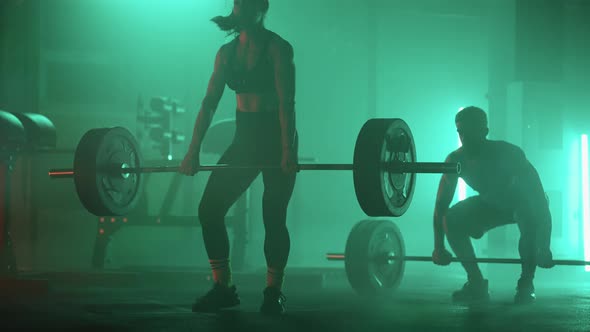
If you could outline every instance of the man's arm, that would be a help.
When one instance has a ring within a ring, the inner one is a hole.
[[[219,102],[223,94],[225,87],[225,68],[223,50],[223,46],[217,53],[215,61],[214,69],[209,81],[206,95],[203,100],[194,126],[192,138],[189,149],[189,153],[199,153],[203,139],[211,123]]]
[[[294,53],[292,46],[287,42],[281,39],[277,38],[277,42],[272,45],[271,50],[274,61],[275,77],[276,90],[278,95],[279,107],[279,113],[282,136],[281,136],[283,152],[290,152],[294,147],[296,122],[295,117],[295,76]]]
[[[443,222],[450,205],[454,196],[458,180],[458,174],[444,174],[441,178],[439,185],[435,206],[433,222],[435,250],[445,248],[444,242],[445,234]],[[452,153],[447,157],[446,162],[456,162]]]

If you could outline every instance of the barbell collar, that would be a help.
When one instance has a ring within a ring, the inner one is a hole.
[[[51,179],[55,179],[72,178],[75,172],[71,169],[51,169],[48,174]]]

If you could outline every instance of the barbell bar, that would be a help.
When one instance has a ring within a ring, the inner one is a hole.
[[[361,221],[354,225],[349,234],[346,242],[345,253],[326,253],[326,259],[330,261],[344,261],[345,269],[348,280],[353,289],[361,295],[376,296],[387,296],[392,294],[402,281],[406,262],[432,262],[432,258],[427,256],[406,256],[404,241],[400,230],[394,222],[384,219],[370,219]],[[522,264],[522,260],[513,258],[478,258],[471,260],[463,260],[453,257],[451,262],[469,262],[499,264]],[[590,262],[581,260],[559,259],[561,260],[553,260],[554,264],[560,266],[589,266]]]
[[[413,162],[391,162],[389,163],[384,163],[382,167],[386,171],[390,173],[426,173],[459,174],[461,170],[461,163]],[[180,172],[180,167],[173,166],[132,168],[127,165],[123,164],[121,165],[114,165],[110,167],[107,166],[103,171],[122,174],[141,173],[163,173]],[[350,171],[354,170],[354,164],[299,164],[296,171]],[[198,167],[198,171],[203,172],[221,170],[238,170],[242,169],[247,170],[255,168],[258,169],[279,169],[279,166],[242,166],[221,164],[215,165],[203,165]],[[54,179],[63,178],[73,178],[75,173],[74,169],[53,169],[48,172],[50,178]]]
[[[394,254],[387,254],[383,255],[378,255],[372,258],[377,262],[380,262],[390,264],[398,260],[401,260],[405,262],[433,262],[432,257],[424,256],[397,256]],[[464,259],[460,259],[453,257],[450,262],[457,263],[476,263],[499,264],[521,264],[524,262],[520,259],[512,258],[488,258]],[[590,261],[578,260],[574,260],[554,259],[553,262],[556,266],[586,266],[590,265]],[[328,253],[325,258],[329,261],[346,261],[346,255],[342,253]]]
[[[404,214],[410,205],[416,185],[416,173],[461,173],[461,164],[454,163],[417,162],[413,135],[407,123],[401,119],[393,119],[370,119],[362,127],[357,137],[352,163],[342,164],[300,164],[297,170],[336,171],[352,171],[355,194],[361,209],[369,216],[393,216],[398,217]],[[178,172],[180,168],[175,166],[153,167],[144,167],[137,141],[129,131],[122,127],[91,129],[83,135],[75,151],[73,168],[49,169],[49,177],[53,179],[73,178],[78,196],[83,206],[90,212],[98,216],[112,216],[125,215],[132,211],[137,204],[142,193],[144,173],[163,173]],[[249,169],[279,169],[279,165],[221,165],[202,165],[197,171]]]

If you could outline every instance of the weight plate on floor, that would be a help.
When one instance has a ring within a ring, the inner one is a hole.
[[[361,295],[381,297],[391,295],[399,285],[403,277],[405,263],[403,259],[405,255],[405,246],[399,227],[389,220],[363,220],[353,227],[346,242],[345,255],[345,268],[348,280],[353,289]],[[399,257],[400,259],[388,260],[389,256]]]

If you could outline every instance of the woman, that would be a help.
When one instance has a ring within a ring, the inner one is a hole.
[[[198,171],[200,146],[226,85],[236,92],[237,105],[236,120],[236,131],[233,142],[218,162],[224,164],[253,166],[249,169],[231,170],[219,170],[212,172],[202,197],[198,213],[202,227],[204,242],[212,269],[214,284],[213,289],[193,304],[193,312],[209,312],[238,305],[240,301],[235,287],[232,283],[229,255],[229,244],[224,218],[228,210],[261,172],[264,184],[263,205],[263,218],[265,229],[264,251],[268,267],[267,280],[261,312],[269,314],[281,314],[285,312],[284,304],[285,298],[281,290],[290,247],[290,239],[286,224],[287,207],[295,184],[297,164],[297,134],[295,126],[294,98],[295,94],[295,71],[292,46],[279,36],[264,27],[264,19],[269,7],[268,0],[235,0],[232,13],[225,17],[217,17],[212,20],[224,31],[236,35],[235,39],[221,47],[217,54],[214,69],[207,91],[197,118],[190,147],[181,165],[181,173],[192,176]],[[260,169],[255,166],[278,166],[274,169]]]

